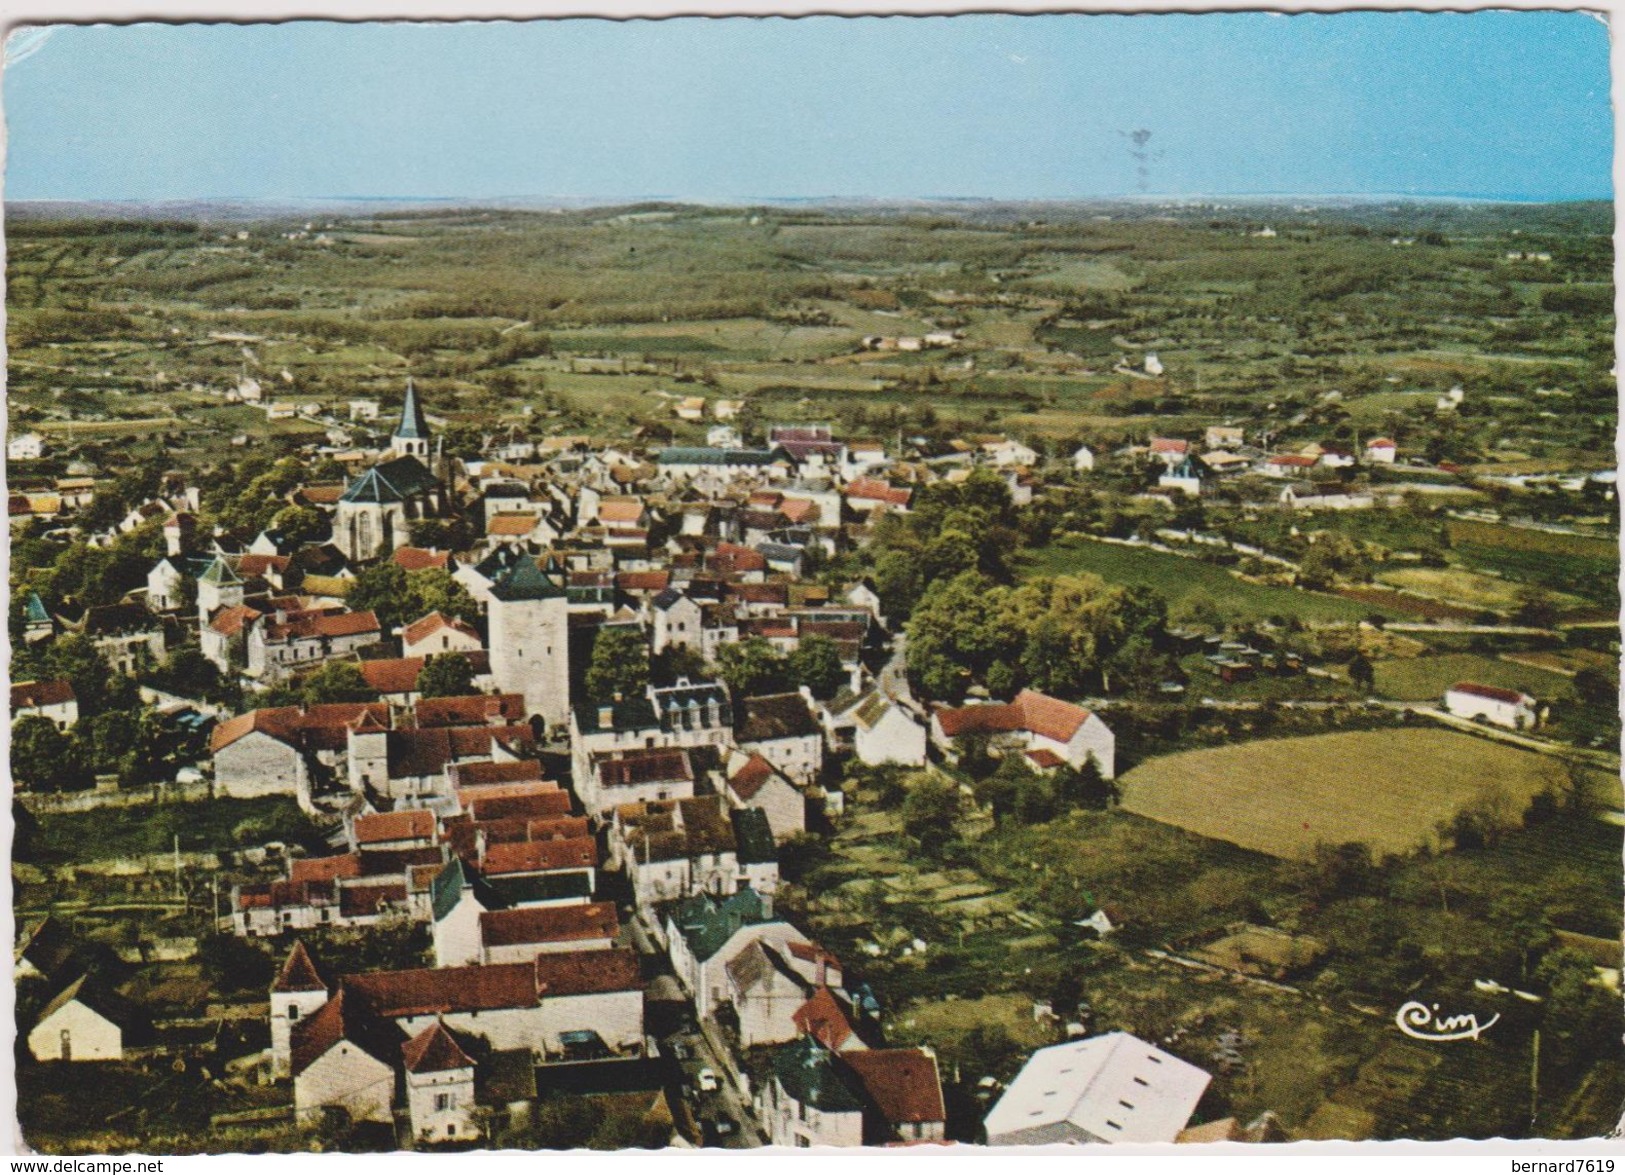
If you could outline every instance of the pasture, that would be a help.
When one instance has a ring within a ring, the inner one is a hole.
[[[1516,581],[1460,568],[1432,568],[1408,567],[1381,570],[1376,577],[1381,583],[1472,608],[1509,612],[1518,606],[1523,586]],[[1562,606],[1577,602],[1573,596],[1557,596],[1556,601]]]
[[[1438,730],[1408,730],[1340,733],[1255,742],[1181,753],[1150,760],[1131,770],[1119,781],[1125,810],[1199,834],[1285,859],[1309,859],[1318,843],[1366,842],[1376,854],[1406,853],[1423,845],[1438,846],[1437,825],[1492,790],[1503,792],[1515,817],[1533,795],[1556,785],[1562,774],[1554,760],[1471,736]]]
[[[1277,616],[1294,617],[1307,622],[1357,622],[1381,608],[1332,595],[1255,583],[1239,578],[1222,568],[1190,558],[1159,551],[1085,539],[1066,539],[1032,553],[1023,568],[1025,577],[1068,575],[1087,571],[1115,584],[1149,586],[1159,590],[1172,606],[1198,590],[1212,597],[1221,611],[1239,619],[1263,619]]]
[[[1502,688],[1517,689],[1547,701],[1568,696],[1571,691],[1569,679],[1562,674],[1528,664],[1472,653],[1452,653],[1429,656],[1378,661],[1374,666],[1376,693],[1394,699],[1438,702],[1449,687],[1457,682],[1468,681]]]

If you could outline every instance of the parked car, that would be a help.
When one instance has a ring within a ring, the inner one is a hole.
[[[737,1133],[738,1125],[732,1118],[726,1115],[719,1115],[713,1118],[702,1119],[702,1134],[706,1141],[726,1139]]]

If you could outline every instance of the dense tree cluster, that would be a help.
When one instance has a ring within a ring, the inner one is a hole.
[[[1015,587],[1000,585],[977,571],[966,571],[927,590],[908,625],[907,662],[911,677],[930,698],[957,701],[971,685],[982,685],[998,696],[1008,696],[1025,686],[1062,697],[1148,692],[1173,672],[1173,659],[1162,649],[1167,620],[1166,604],[1157,593],[1145,587],[1110,585],[1093,574],[1035,579]]]

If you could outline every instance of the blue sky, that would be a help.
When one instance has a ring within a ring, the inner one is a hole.
[[[1396,193],[1542,199],[1610,197],[1612,140],[1606,28],[1583,13],[1366,14],[1079,15],[535,22],[445,25],[305,23],[62,27],[4,76],[8,198],[141,200],[216,197],[664,197],[706,199],[824,196],[1066,198],[1123,194]],[[1142,180],[1125,132],[1150,130]]]

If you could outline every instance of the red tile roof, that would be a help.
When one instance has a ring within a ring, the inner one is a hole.
[[[238,635],[244,628],[262,615],[257,609],[247,606],[234,606],[220,609],[210,621],[210,628],[219,634],[230,637]]]
[[[404,881],[398,881],[340,887],[339,892],[340,913],[345,917],[361,917],[382,913],[390,907],[403,905],[408,899],[407,887]]]
[[[441,1020],[437,1019],[416,1036],[401,1046],[402,1058],[406,1071],[414,1073],[443,1072],[474,1067],[474,1063],[463,1050]]]
[[[1450,692],[1463,693],[1513,705],[1525,704],[1532,699],[1518,691],[1470,682],[1458,682],[1450,687]]]
[[[1090,711],[1031,690],[1023,690],[1012,703],[937,708],[935,715],[945,735],[952,738],[971,733],[1004,733],[1023,730],[1063,743],[1068,742],[1090,716]]]
[[[617,522],[636,523],[642,518],[644,510],[643,504],[638,498],[608,498],[601,501],[598,514],[601,522]]]
[[[555,784],[544,789],[540,784],[522,794],[511,794],[488,796],[482,794],[472,796],[465,790],[458,795],[475,820],[490,820],[512,818],[544,818],[569,814],[571,807],[571,796]],[[490,790],[508,790],[494,788]]]
[[[665,570],[620,572],[616,577],[616,586],[621,590],[627,592],[651,592],[658,593],[666,589],[670,582],[670,572]]]
[[[520,752],[533,749],[534,737],[528,726],[510,725],[483,725],[474,727],[442,727],[391,731],[389,738],[388,752],[390,777],[395,779],[432,777],[443,774],[450,764],[458,760],[490,758],[496,743]]]
[[[544,768],[539,761],[526,759],[522,760],[458,764],[451,769],[453,785],[459,788],[478,788],[491,785],[540,782],[544,780]]]
[[[376,844],[400,840],[433,840],[436,828],[434,813],[424,809],[407,809],[397,811],[359,816],[354,820],[352,828],[356,843],[360,845]]]
[[[765,556],[751,548],[723,541],[717,545],[709,562],[710,570],[719,573],[738,573],[767,570],[767,563]]]
[[[535,974],[530,963],[372,972],[349,976],[342,981],[343,990],[360,995],[376,1014],[390,1018],[437,1013],[535,1007],[539,1001]]]
[[[602,787],[633,787],[651,783],[670,782],[688,783],[693,781],[694,773],[687,752],[681,749],[638,749],[603,758],[597,764],[599,781]]]
[[[479,869],[487,876],[502,876],[596,867],[598,863],[597,843],[591,836],[533,841],[502,842],[488,845]]]
[[[327,985],[320,975],[302,940],[296,940],[292,949],[272,987],[273,992],[291,993],[298,992],[327,991]]]
[[[11,710],[57,705],[77,701],[71,682],[64,678],[14,683],[11,687]]]
[[[215,727],[211,735],[210,751],[216,753],[252,732],[259,731],[293,746],[307,746],[338,750],[346,746],[348,725],[368,711],[379,722],[388,722],[388,709],[384,703],[324,703],[315,705],[258,709],[226,720]]]
[[[293,1075],[297,1077],[341,1041],[350,1041],[386,1065],[392,1065],[392,1059],[387,1056],[389,1050],[378,1046],[376,1039],[382,1035],[377,1026],[369,1023],[366,1009],[342,989],[314,1013],[294,1026],[291,1039],[291,1067]]]
[[[327,638],[377,633],[381,631],[376,615],[370,611],[346,612],[337,614],[307,613],[290,616],[284,623],[268,621],[264,626],[264,636],[267,641],[282,641],[312,638]]]
[[[845,493],[847,498],[862,501],[875,501],[890,505],[907,506],[911,500],[913,491],[906,487],[895,487],[885,480],[873,478],[857,478],[846,486]]]
[[[804,523],[819,519],[820,514],[818,503],[809,499],[786,498],[779,507],[780,512],[790,523]]]
[[[774,775],[775,770],[770,762],[758,752],[751,752],[749,759],[728,779],[730,789],[743,800],[750,801]]]
[[[934,1056],[920,1048],[889,1048],[869,1050],[856,1050],[841,1054],[841,1059],[856,1075],[871,1099],[886,1120],[893,1125],[944,1122],[945,1112],[939,1074]]]
[[[480,915],[481,936],[486,946],[509,946],[563,942],[585,939],[613,939],[620,930],[614,902],[596,902],[582,905],[547,907],[527,907],[487,912]]]
[[[447,617],[437,610],[406,626],[403,632],[403,640],[408,646],[417,644],[443,629],[447,629],[480,643],[479,634],[473,626],[462,620],[454,617]]]
[[[239,559],[237,573],[242,578],[264,577],[269,572],[273,571],[279,574],[286,572],[291,563],[290,556],[246,554]]]
[[[494,536],[522,537],[531,533],[537,526],[537,516],[532,514],[514,513],[503,513],[493,516],[486,524],[486,534]]]
[[[416,692],[416,684],[426,659],[422,657],[410,657],[363,661],[359,663],[360,670],[369,687],[381,694],[407,694]]]
[[[443,826],[443,836],[457,855],[472,864],[477,864],[478,836],[483,833],[487,844],[573,839],[591,836],[587,818],[567,815],[539,817],[509,817],[493,820],[474,821],[470,816],[465,815],[448,819]]]
[[[642,982],[637,953],[629,949],[612,948],[542,954],[534,962],[368,973],[346,977],[342,982],[343,989],[360,996],[376,1015],[392,1018],[424,1014],[536,1007],[543,997],[641,990]]]
[[[430,569],[448,569],[449,553],[413,547],[402,547],[395,550],[392,556],[392,562],[409,572]]]
[[[457,727],[521,724],[527,716],[523,694],[501,694],[497,695],[474,695],[420,700],[413,709],[418,728]]]
[[[323,484],[303,486],[295,494],[309,504],[331,504],[336,505],[341,498],[346,487],[342,484]]]
[[[631,991],[640,991],[643,985],[638,957],[635,951],[625,948],[604,949],[546,953],[538,956],[535,962],[536,983],[545,997]]]
[[[318,881],[331,881],[338,878],[354,878],[362,875],[362,863],[359,853],[348,853],[340,855],[311,858],[296,858],[291,861],[289,880],[295,883]]]
[[[1153,437],[1150,442],[1150,451],[1154,453],[1184,454],[1188,452],[1190,444],[1189,440],[1174,438]]]
[[[793,1023],[801,1034],[811,1036],[832,1051],[838,1052],[855,1033],[844,1008],[827,987],[822,985],[792,1016]]]

